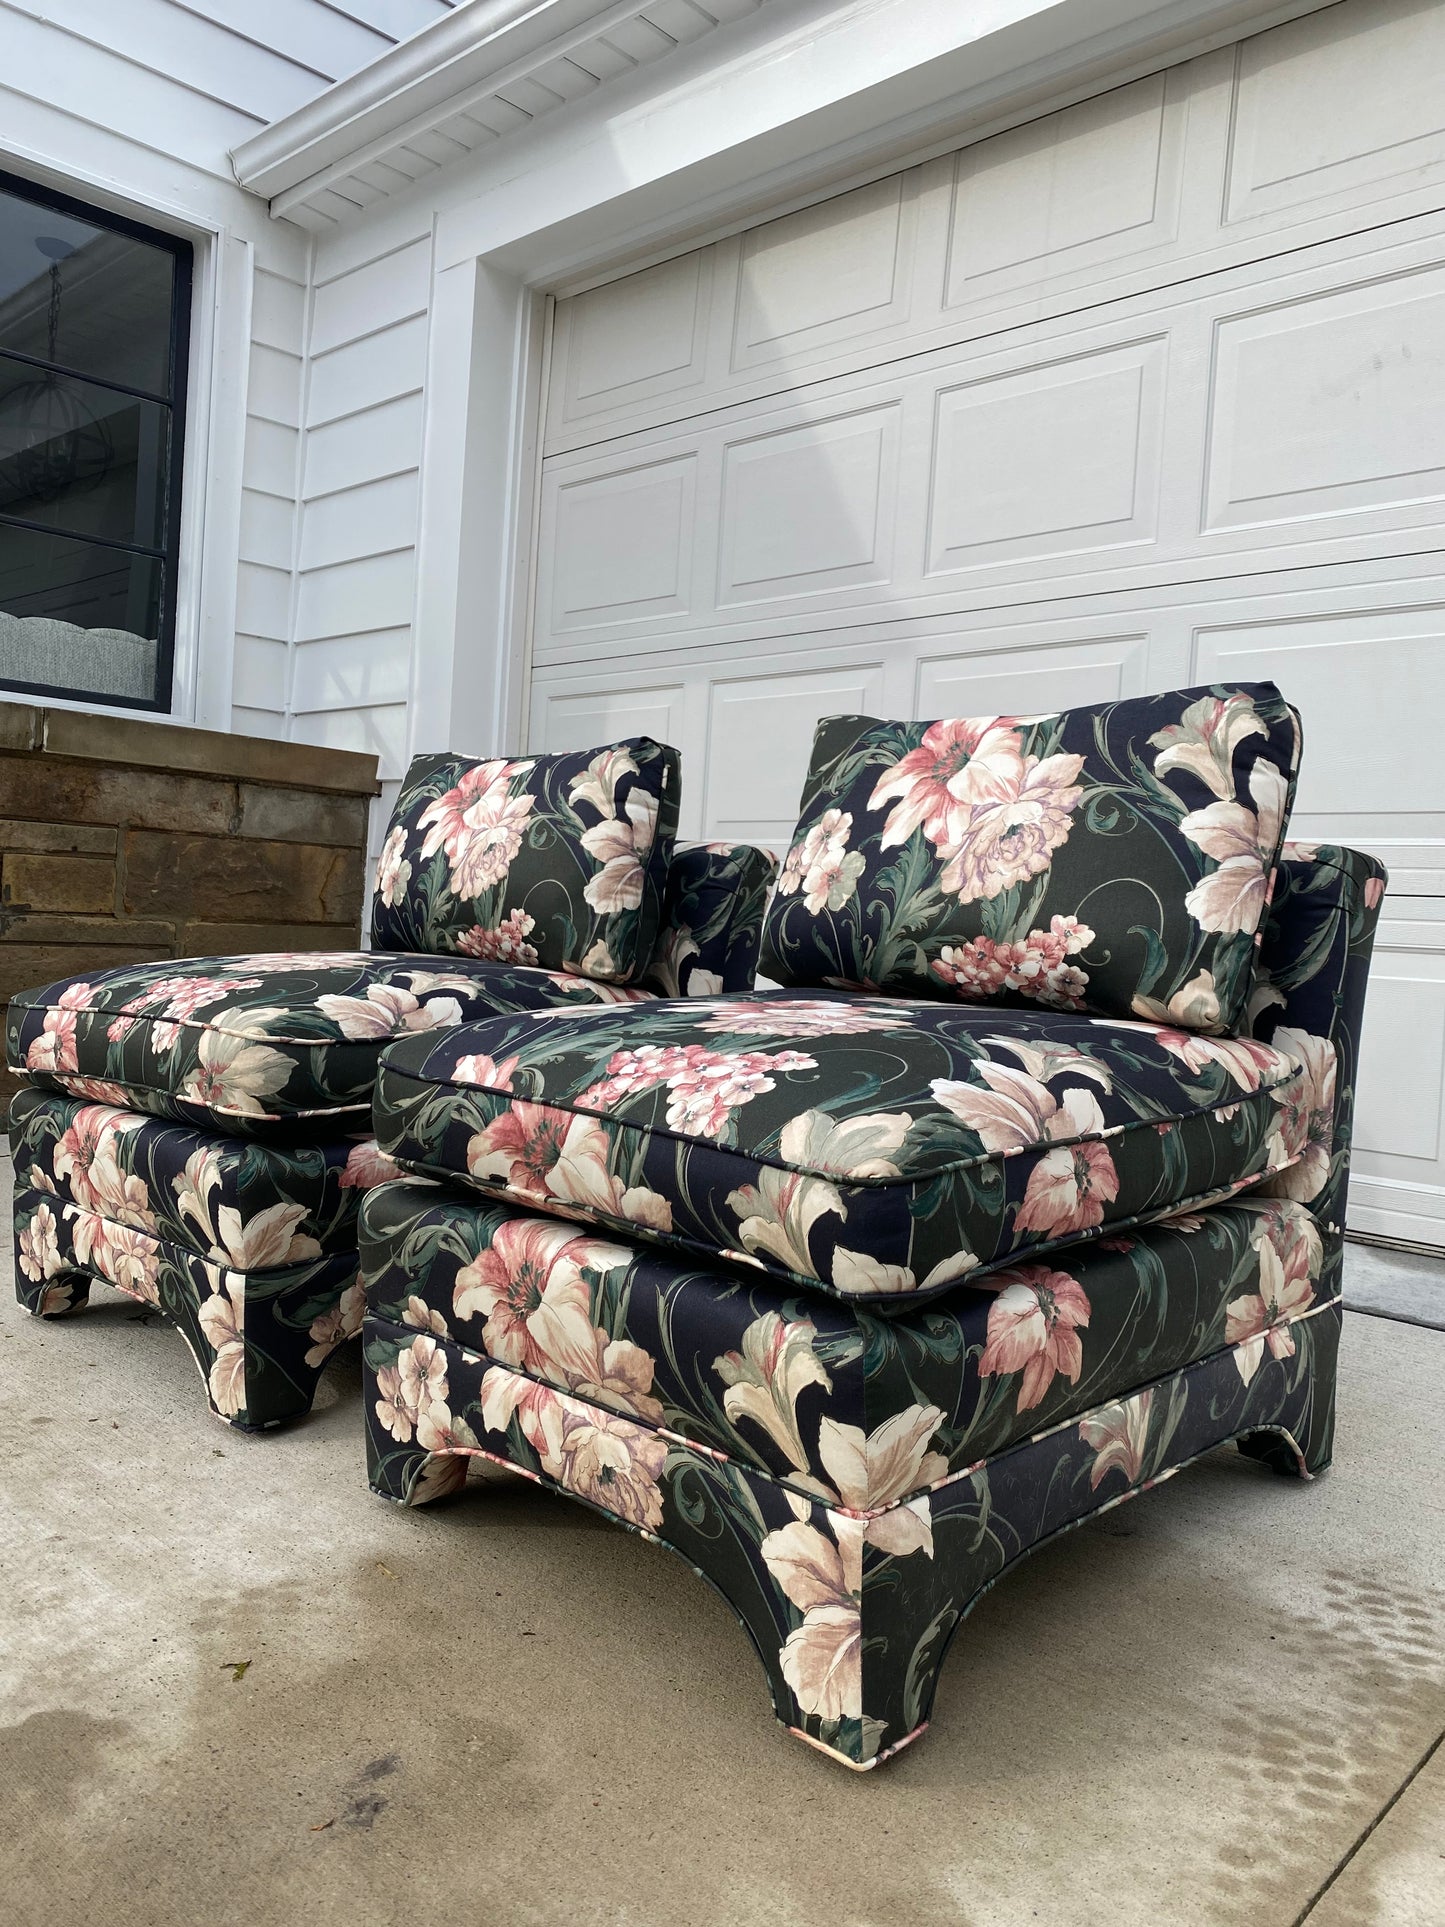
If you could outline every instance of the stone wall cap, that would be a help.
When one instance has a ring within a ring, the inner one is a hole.
[[[379,793],[378,758],[362,752],[199,729],[146,717],[52,709],[0,701],[0,748],[37,750],[55,757],[305,789],[369,796]]]

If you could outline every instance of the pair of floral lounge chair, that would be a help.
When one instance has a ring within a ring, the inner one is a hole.
[[[799,825],[767,917],[761,966],[778,990],[702,979],[703,996],[573,1001],[488,995],[490,1014],[415,1025],[380,1052],[370,1161],[407,1174],[368,1192],[359,1212],[369,1470],[375,1491],[412,1505],[455,1491],[476,1455],[507,1465],[681,1552],[729,1601],[759,1649],[781,1721],[846,1765],[870,1767],[924,1729],[944,1651],[973,1602],[1026,1550],[1230,1439],[1277,1470],[1318,1472],[1331,1457],[1344,1203],[1359,1024],[1384,871],[1356,852],[1283,843],[1300,753],[1299,721],[1271,685],[1236,685],[1133,700],[1041,718],[897,724],[850,716],[820,724]],[[414,770],[383,856],[375,937],[464,952],[530,941],[545,865],[515,807],[551,778],[541,759],[527,772]],[[54,986],[12,1016],[12,1058],[49,1090],[104,1072]],[[642,820],[601,754],[587,761],[609,810],[581,815],[599,874],[625,879],[627,825]],[[43,1194],[53,1156],[21,1196],[32,1274],[53,1263],[33,1219],[78,1209]],[[621,939],[574,922],[565,963],[624,969]],[[83,1255],[68,1246],[49,1289],[63,1294]],[[484,910],[459,933],[458,902]]]

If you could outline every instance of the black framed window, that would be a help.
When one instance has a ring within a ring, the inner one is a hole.
[[[171,707],[186,370],[193,252],[190,243],[0,172],[0,690],[88,699],[125,707],[166,711]]]

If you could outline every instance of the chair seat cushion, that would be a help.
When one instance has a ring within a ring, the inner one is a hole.
[[[30,1087],[16,1094],[8,1121],[17,1183],[124,1227],[191,1249],[201,1256],[249,1272],[303,1263],[334,1252],[355,1250],[357,1214],[366,1189],[399,1174],[368,1134],[337,1135],[317,1143],[261,1144]]]
[[[10,1002],[6,1024],[7,1064],[34,1083],[98,1101],[246,1136],[295,1133],[321,1117],[326,1131],[366,1127],[378,1055],[386,1043],[408,1030],[436,1029],[501,1011],[634,1000],[649,996],[550,970],[474,959],[357,951],[265,954],[126,965],[19,993]]]
[[[706,1259],[748,1262],[795,1283],[865,1301],[939,1292],[966,1275],[1224,1197],[1295,1161],[1300,1067],[1286,1051],[1254,1042],[1212,1039],[1124,1020],[900,1002],[867,995],[781,995],[760,999],[662,1001],[627,1011],[512,1016],[396,1043],[382,1056],[375,1115],[378,1140],[402,1166],[658,1240]]]
[[[503,1434],[514,1428],[547,1460],[564,1432],[558,1392],[604,1406],[861,1512],[890,1506],[1022,1439],[1091,1411],[1092,1485],[1125,1488],[1137,1479],[1150,1393],[1114,1413],[1097,1411],[1187,1364],[1230,1348],[1246,1386],[1269,1360],[1292,1360],[1295,1322],[1323,1308],[1338,1292],[1338,1264],[1326,1264],[1319,1225],[1299,1203],[1238,1200],[1039,1263],[1017,1264],[890,1318],[733,1272],[701,1268],[654,1249],[416,1181],[383,1186],[364,1201],[360,1247],[369,1315],[391,1326],[393,1406],[379,1414],[393,1438],[409,1438],[420,1420],[450,1436],[462,1415],[422,1409],[439,1379],[426,1365],[441,1340],[507,1368],[482,1379],[481,1428]],[[894,1510],[878,1530],[927,1532],[927,1514]]]

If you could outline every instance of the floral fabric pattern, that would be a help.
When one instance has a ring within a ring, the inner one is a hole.
[[[489,961],[537,967],[620,985],[638,980],[652,958],[660,929],[680,796],[678,752],[641,736],[590,752],[480,761],[449,754],[417,756],[404,780],[378,866],[372,918],[372,942],[380,950],[466,955]]]
[[[779,865],[770,852],[751,845],[716,842],[675,846],[667,876],[662,929],[656,953],[639,986],[665,997],[712,996],[754,989],[765,907]]]
[[[469,1455],[494,1459],[673,1549],[709,1578],[743,1621],[762,1659],[779,1721],[848,1766],[871,1767],[920,1734],[928,1720],[938,1673],[949,1643],[974,1601],[1028,1551],[1098,1511],[1145,1491],[1203,1452],[1230,1439],[1278,1468],[1309,1474],[1329,1464],[1340,1309],[1324,1304],[1290,1326],[1295,1348],[1285,1356],[1270,1351],[1247,1379],[1226,1348],[1100,1406],[1076,1406],[1069,1423],[1042,1430],[944,1479],[915,1446],[920,1428],[904,1424],[869,1445],[883,1492],[892,1490],[885,1468],[903,1459],[929,1482],[927,1489],[868,1509],[812,1497],[748,1464],[550,1386],[461,1344],[368,1311],[364,1327],[364,1388],[370,1481],[375,1492],[415,1505],[457,1490]],[[839,1477],[859,1452],[842,1445],[835,1454]]]
[[[532,967],[477,960],[365,952],[269,953],[125,965],[16,994],[8,1008],[6,1037],[8,1066],[37,1085],[83,1098],[243,1136],[266,1138],[322,1118],[325,1132],[366,1129],[379,1051],[397,1035],[446,1027],[497,1011],[631,1000],[649,995]]]
[[[524,1375],[520,1427],[553,1471],[558,1447],[543,1386],[571,1394],[764,1470],[796,1491],[856,1510],[891,1506],[1083,1407],[1107,1403],[1207,1353],[1258,1338],[1259,1355],[1287,1356],[1293,1320],[1321,1302],[1322,1236],[1307,1209],[1291,1201],[1243,1200],[1060,1255],[1050,1264],[1015,1265],[891,1317],[717,1269],[699,1269],[667,1253],[419,1183],[401,1182],[371,1193],[362,1212],[361,1261],[370,1313],[487,1357]]]
[[[87,1103],[38,1089],[17,1092],[10,1113],[11,1150],[18,1181],[34,1190],[50,1192],[112,1221],[194,1250],[204,1257],[247,1271],[303,1263],[337,1251],[354,1252],[359,1206],[367,1188],[400,1174],[372,1139],[358,1136],[317,1143],[266,1145],[165,1122],[110,1105]]]
[[[22,1176],[14,1202],[17,1298],[32,1313],[49,1317],[81,1309],[97,1277],[158,1312],[181,1332],[200,1370],[212,1411],[240,1429],[265,1429],[300,1416],[310,1409],[320,1372],[336,1347],[359,1332],[363,1307],[353,1250],[258,1270],[239,1270],[131,1224],[118,1223],[55,1192],[26,1186]]]
[[[680,1552],[729,1599],[761,1653],[779,1720],[849,1766],[873,1766],[923,1731],[944,1653],[972,1603],[1030,1549],[1230,1439],[1277,1469],[1317,1473],[1332,1454],[1343,1214],[1361,1010],[1384,871],[1356,852],[1293,847],[1279,869],[1247,1022],[1234,1036],[1210,1032],[1215,987],[1196,972],[1141,1023],[802,994],[648,1008],[614,1036],[614,1013],[554,1017],[549,1039],[525,1016],[394,1047],[382,1071],[384,1131],[456,1188],[402,1182],[373,1192],[361,1215],[369,1303],[364,1332],[368,1460],[374,1490],[413,1505],[458,1489],[470,1454],[493,1458]],[[1130,1208],[1151,1142],[1176,1193],[1191,1181],[1184,1101],[1246,1154],[1289,1158],[1247,1194],[1126,1232],[1106,1214]],[[954,1169],[970,1171],[998,1222],[1077,1226],[1044,1244],[916,1286],[923,1263],[946,1264],[947,1234],[928,1244]],[[904,1170],[916,1178],[917,1244],[879,1237],[867,1178],[895,1186]],[[818,839],[814,895],[847,886],[836,824]],[[1163,754],[1206,764],[1228,744],[1225,730],[1165,741]],[[1049,968],[1074,967],[1066,928]],[[483,1192],[546,1205],[534,1217]],[[451,1073],[432,1053],[467,1048]],[[728,1184],[753,1212],[746,1234]]]
[[[858,716],[824,719],[818,729],[799,822],[765,926],[762,970],[778,983],[795,986],[867,986],[886,992],[1139,1017],[1217,1034],[1236,1030],[1251,988],[1258,934],[1269,899],[1294,790],[1300,744],[1299,720],[1271,683],[1192,689],[1030,718],[1000,717],[896,724]]]
[[[1370,957],[1387,881],[1385,867],[1374,858],[1339,846],[1286,845],[1262,945],[1246,1026],[1249,1035],[1290,1051],[1306,1068],[1295,1097],[1291,1129],[1305,1146],[1297,1167],[1271,1182],[1271,1191],[1309,1203],[1317,1218],[1338,1236],[1344,1221],[1360,1037]]]
[[[404,1167],[716,1260],[747,1263],[797,1284],[879,1304],[945,1291],[963,1277],[1226,1195],[1298,1160],[1300,1066],[1286,1052],[1251,1041],[1208,1040],[1139,1023],[894,1001],[863,995],[659,1002],[627,1012],[504,1018],[394,1045],[382,1059],[375,1115],[379,1143]]]

